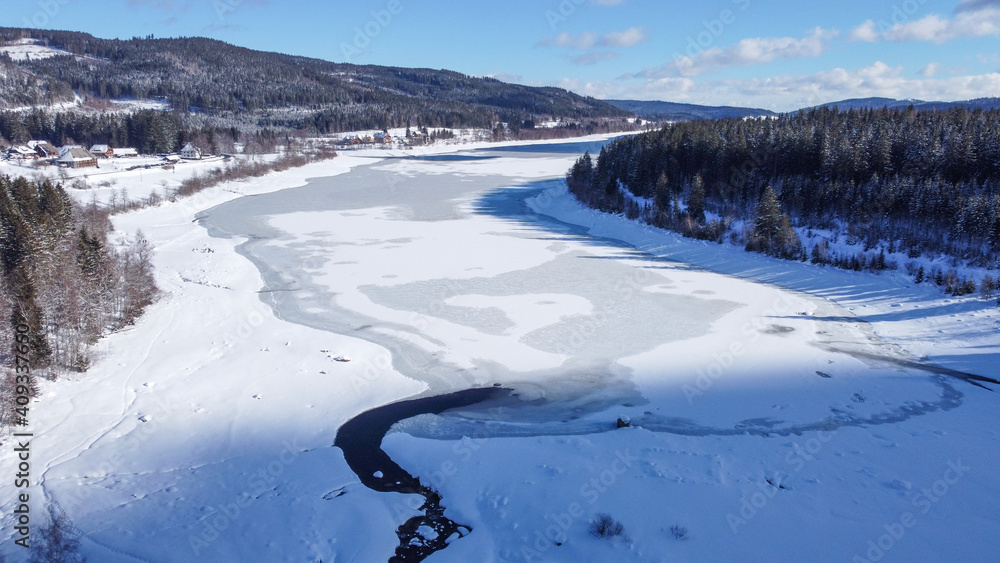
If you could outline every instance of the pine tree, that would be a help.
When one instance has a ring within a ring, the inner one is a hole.
[[[830,255],[827,241],[824,240],[813,246],[811,257],[813,263],[823,265],[830,263]]]
[[[783,212],[776,193],[772,187],[768,186],[762,195],[758,204],[753,228],[746,249],[784,258],[797,258],[801,252],[801,242],[791,225],[788,215]]]
[[[702,224],[705,222],[705,198],[706,198],[704,182],[700,174],[696,174],[692,180],[689,194],[685,203],[688,215],[692,217],[697,223]]]
[[[592,188],[594,177],[594,166],[589,152],[585,152],[583,156],[575,162],[567,176],[567,184],[571,193],[582,195]]]

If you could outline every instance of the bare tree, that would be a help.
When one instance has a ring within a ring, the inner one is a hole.
[[[31,548],[30,563],[85,563],[86,558],[79,554],[79,540],[70,535],[72,526],[67,518],[62,514],[50,509],[50,523],[39,530]]]

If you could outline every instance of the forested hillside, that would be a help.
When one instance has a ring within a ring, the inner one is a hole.
[[[323,133],[373,128],[406,127],[493,127],[497,121],[518,123],[538,118],[600,119],[625,117],[629,113],[592,98],[585,98],[557,88],[539,88],[508,84],[489,78],[477,78],[450,71],[339,64],[315,59],[256,51],[205,38],[107,40],[76,32],[0,28],[0,42],[31,38],[47,46],[73,54],[21,61],[0,57],[6,80],[0,82],[0,101],[10,106],[36,105],[73,99],[74,92],[102,99],[166,99],[174,111],[184,115],[193,114],[213,125],[231,125],[246,131],[278,126]]]
[[[0,175],[0,340],[0,360],[4,367],[12,367],[16,327],[27,327],[27,353],[33,369],[53,367],[84,371],[90,363],[89,347],[103,334],[133,323],[154,298],[156,289],[152,275],[150,246],[138,232],[127,247],[119,249],[108,240],[112,228],[106,212],[94,206],[83,207],[75,203],[61,187],[48,181],[34,182],[22,177],[15,179]],[[5,399],[0,410],[0,423],[9,423],[10,408],[14,403]],[[3,391],[10,391],[12,376],[0,382]]]
[[[567,176],[570,189],[583,202],[608,212],[622,212],[692,236],[720,240],[727,235],[755,249],[762,208],[773,215],[770,225],[784,242],[766,245],[768,253],[857,267],[857,260],[827,255],[824,247],[804,248],[790,231],[791,225],[844,232],[865,244],[865,250],[905,251],[909,257],[946,253],[982,267],[996,267],[1000,251],[1000,111],[954,109],[946,111],[884,110],[839,111],[823,108],[773,118],[702,121],[675,124],[654,132],[623,138],[605,148],[594,164],[588,156],[578,162]],[[775,206],[760,205],[769,187],[773,189]],[[782,215],[787,215],[789,227],[781,229]]]

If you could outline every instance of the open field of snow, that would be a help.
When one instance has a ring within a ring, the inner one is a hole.
[[[417,153],[430,159],[397,158],[403,151],[359,151],[322,163],[208,190],[192,198],[115,217],[117,230],[128,236],[140,227],[156,248],[156,276],[164,296],[134,328],[107,338],[91,372],[48,383],[34,406],[32,499],[45,499],[67,513],[91,561],[386,561],[397,547],[396,528],[419,510],[420,497],[366,489],[331,443],[340,424],[365,410],[404,398],[499,383],[516,391],[511,399],[403,421],[382,445],[399,465],[441,493],[447,517],[474,530],[427,561],[853,561],[989,560],[997,524],[997,394],[923,363],[996,378],[1000,347],[997,308],[972,298],[954,299],[894,276],[852,273],[779,261],[665,233],[579,207],[557,181],[578,155],[500,151],[461,152],[443,148]],[[623,522],[625,537],[601,540],[587,533],[587,521],[602,511]],[[4,518],[1,552],[17,557],[10,520]],[[9,515],[14,488],[5,479],[0,486],[0,507]],[[120,172],[118,185],[139,196],[133,173]],[[635,427],[614,429],[619,415],[628,415]],[[5,455],[0,472],[13,475],[13,461]],[[41,501],[31,507],[41,521]]]
[[[43,45],[37,44],[36,40],[28,39],[23,39],[0,47],[0,52],[9,55],[13,61],[23,61],[29,59],[35,60],[49,58],[55,56],[72,55],[70,52]]]
[[[211,157],[200,160],[182,160],[171,166],[163,166],[163,159],[155,156],[141,156],[133,158],[115,158],[98,160],[98,167],[80,168],[61,168],[54,166],[35,166],[33,161],[0,160],[0,174],[12,176],[45,177],[54,182],[61,182],[70,194],[83,203],[97,202],[106,205],[114,198],[120,202],[123,196],[131,200],[145,200],[153,193],[162,196],[172,193],[186,180],[196,175],[203,175],[214,169],[227,166],[222,157]],[[274,160],[278,155],[240,156],[235,158],[261,160],[266,162]]]

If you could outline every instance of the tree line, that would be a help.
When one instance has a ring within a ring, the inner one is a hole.
[[[107,144],[114,147],[134,147],[142,154],[175,153],[189,141],[213,154],[233,152],[236,143],[243,143],[249,151],[272,151],[284,138],[274,129],[259,129],[253,133],[243,133],[238,128],[193,124],[173,112],[145,109],[130,113],[86,113],[67,111],[55,112],[39,108],[28,111],[0,111],[0,142],[8,144],[21,144],[29,140],[46,140],[58,147],[68,144],[77,144],[89,147],[95,144]]]
[[[157,294],[151,263],[152,247],[139,231],[124,245],[110,239],[113,229],[107,212],[95,204],[83,206],[74,202],[60,185],[44,180],[34,181],[21,177],[0,176],[0,346],[4,377],[1,383],[0,423],[10,424],[12,402],[6,400],[13,387],[12,355],[15,327],[25,325],[29,327],[29,354],[34,372],[54,374],[61,370],[84,371],[90,365],[90,347],[103,335],[134,323]]]
[[[1000,110],[917,111],[912,108],[840,111],[822,108],[769,118],[712,120],[672,124],[656,131],[623,138],[605,147],[596,161],[586,154],[566,175],[570,189],[582,202],[607,212],[622,213],[696,237],[720,240],[727,234],[767,253],[830,263],[852,260],[824,255],[825,248],[804,249],[791,226],[842,231],[865,244],[866,251],[887,242],[889,250],[904,251],[912,258],[925,254],[945,253],[981,267],[995,267],[1000,256]],[[729,230],[740,223],[751,226],[746,232],[734,233]],[[864,268],[878,269],[878,259],[864,263]],[[764,243],[757,235],[770,233]]]

